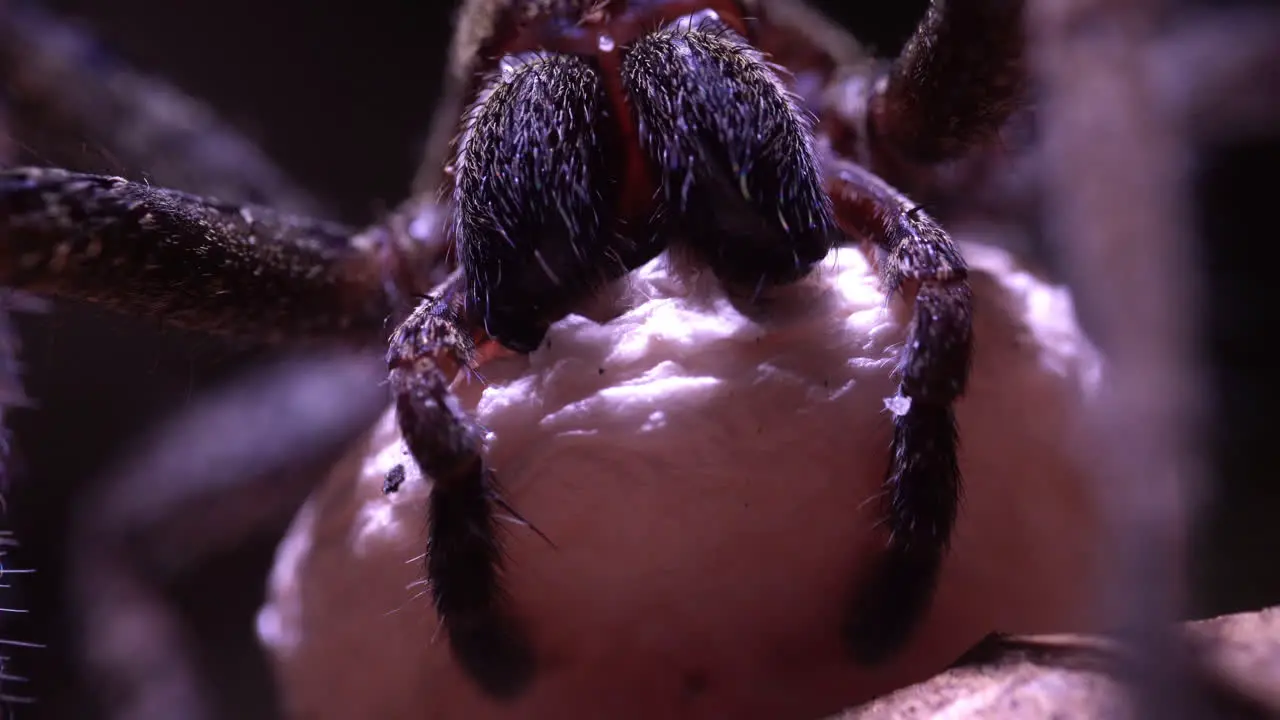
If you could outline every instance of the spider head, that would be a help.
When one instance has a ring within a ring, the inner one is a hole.
[[[445,171],[453,240],[466,275],[468,314],[507,347],[524,352],[536,348],[549,325],[569,312],[602,283],[625,274],[672,244],[683,245],[728,283],[752,288],[798,278],[827,253],[837,237],[828,199],[821,188],[810,119],[786,85],[787,80],[753,43],[755,15],[739,0],[473,0],[464,6],[455,43],[454,76],[466,106]]]

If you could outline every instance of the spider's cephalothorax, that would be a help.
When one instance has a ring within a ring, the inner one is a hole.
[[[688,246],[726,282],[752,287],[799,278],[833,246],[837,233],[817,162],[808,116],[795,104],[779,76],[749,41],[742,12],[734,3],[649,2],[512,3],[495,15],[491,37],[481,43],[470,73],[480,81],[464,118],[452,167],[452,229],[464,272],[468,319],[483,324],[489,335],[513,350],[532,351],[547,328],[601,284],[639,266],[674,241]]]
[[[0,172],[0,284],[89,299],[190,327],[279,339],[321,337],[370,344],[404,300],[430,290],[390,336],[390,383],[402,433],[413,459],[432,480],[426,570],[437,609],[457,662],[493,697],[513,697],[537,675],[537,651],[503,591],[497,514],[516,511],[502,499],[500,478],[486,465],[483,432],[450,396],[449,383],[486,342],[529,353],[540,345],[550,325],[589,302],[597,290],[666,249],[679,250],[749,301],[768,287],[799,280],[834,247],[853,240],[869,254],[886,287],[914,303],[913,324],[903,349],[884,504],[887,552],[870,577],[852,579],[844,636],[855,661],[875,663],[900,647],[929,603],[956,514],[960,485],[952,404],[964,391],[970,356],[970,298],[963,259],[936,221],[890,184],[917,178],[991,136],[1022,93],[1020,1],[958,0],[934,3],[904,54],[895,63],[875,63],[846,35],[798,0],[468,0],[462,7],[444,104],[417,196],[386,222],[359,234],[338,226],[127,182],[57,170],[19,169]]]

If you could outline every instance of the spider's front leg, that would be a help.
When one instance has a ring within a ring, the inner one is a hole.
[[[890,534],[889,551],[858,598],[844,632],[859,659],[868,662],[880,661],[902,646],[931,601],[956,518],[961,482],[957,454],[958,438],[952,404],[965,390],[971,358],[971,300],[965,261],[947,233],[918,206],[867,169],[847,161],[833,161],[828,168],[827,184],[840,226],[853,237],[861,239],[874,266],[878,269],[886,292],[914,295],[914,315],[898,371],[901,377],[899,395],[891,404],[895,427],[886,482],[886,521]]]
[[[426,566],[429,585],[438,616],[458,663],[492,696],[503,699],[517,694],[533,676],[535,656],[525,637],[505,608],[501,579],[502,552],[498,534],[498,510],[512,512],[500,495],[493,473],[484,460],[484,430],[462,410],[449,388],[452,378],[471,367],[476,350],[476,338],[484,334],[461,313],[464,281],[462,271],[457,271],[394,331],[387,356],[393,400],[404,442],[425,477],[431,478]]]

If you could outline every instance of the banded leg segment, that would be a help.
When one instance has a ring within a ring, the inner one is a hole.
[[[856,657],[869,664],[888,657],[904,643],[929,606],[955,522],[962,487],[957,454],[958,441],[952,404],[965,390],[971,355],[971,299],[965,262],[950,238],[927,214],[871,172],[855,164],[839,160],[829,169],[828,182],[838,221],[848,234],[862,240],[888,291],[914,294],[914,314],[898,371],[901,378],[888,471],[886,475],[884,509],[890,537],[888,551],[856,598],[844,633]]]
[[[283,214],[257,206],[239,206],[115,178],[50,169],[18,168],[0,171],[0,285],[51,296],[93,302],[118,311],[156,318],[171,326],[264,340],[311,338],[376,342],[391,311],[386,287],[383,250],[342,225]]]
[[[535,659],[527,639],[507,608],[507,599],[501,585],[502,557],[497,512],[510,509],[501,497],[494,473],[484,462],[484,432],[475,420],[462,411],[448,387],[453,377],[471,367],[476,348],[477,323],[467,322],[460,311],[464,297],[462,272],[458,271],[435,293],[427,298],[392,335],[387,358],[392,392],[402,436],[415,462],[431,483],[426,570],[430,591],[454,656],[465,671],[492,697],[509,700],[519,694],[533,678]]]

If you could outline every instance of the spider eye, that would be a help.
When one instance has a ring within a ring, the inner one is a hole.
[[[636,116],[640,142],[659,179],[667,213],[683,240],[700,252],[723,280],[750,285],[794,280],[825,256],[837,236],[830,203],[822,186],[808,120],[760,53],[710,11],[692,14],[636,41],[622,62],[622,81]]]

